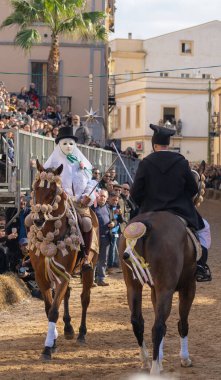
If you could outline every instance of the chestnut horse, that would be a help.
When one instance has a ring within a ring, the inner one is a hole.
[[[69,312],[69,299],[70,295],[69,280],[78,260],[79,248],[80,245],[78,225],[74,220],[75,214],[73,207],[70,209],[69,199],[66,193],[62,190],[60,176],[63,168],[63,164],[56,169],[49,169],[45,170],[37,160],[37,166],[38,172],[33,186],[32,201],[32,217],[33,223],[28,234],[29,242],[29,252],[31,260],[35,273],[35,277],[41,291],[44,300],[46,313],[48,320],[48,331],[42,355],[42,359],[51,359],[51,353],[56,349],[56,340],[58,335],[56,325],[59,315],[59,306],[64,298],[64,335],[66,339],[72,339],[74,335],[74,331],[71,322],[71,318]],[[90,290],[93,283],[93,270],[82,272],[82,283],[83,287],[81,296],[82,312],[81,322],[77,341],[84,342],[86,333],[86,319],[87,309],[90,302]],[[91,261],[96,262],[96,253]],[[52,286],[54,295],[52,295]]]
[[[196,285],[195,275],[196,269],[196,251],[192,241],[187,232],[185,223],[178,216],[166,211],[160,211],[156,212],[149,212],[141,214],[132,219],[128,225],[132,231],[136,229],[136,223],[132,227],[132,223],[139,222],[145,225],[146,231],[142,237],[138,238],[133,250],[148,263],[152,281],[149,281],[151,289],[151,298],[155,315],[155,319],[152,331],[153,352],[152,365],[150,365],[148,352],[144,340],[144,321],[142,313],[142,293],[143,285],[134,275],[127,263],[129,257],[127,248],[128,242],[123,235],[120,240],[119,251],[121,259],[124,278],[126,284],[128,304],[131,312],[131,321],[134,333],[140,348],[140,356],[142,363],[142,368],[151,368],[150,373],[153,375],[158,375],[162,369],[163,349],[163,342],[166,331],[166,323],[171,311],[173,295],[177,291],[179,294],[179,316],[178,329],[181,347],[180,351],[181,365],[187,367],[192,365],[188,350],[188,318],[192,303],[195,297]],[[195,202],[199,202],[199,199],[204,192],[201,183],[199,195]],[[202,163],[202,170],[205,170],[205,163]]]

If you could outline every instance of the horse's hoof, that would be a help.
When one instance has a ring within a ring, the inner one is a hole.
[[[181,367],[192,367],[192,363],[191,359],[187,358],[188,359],[181,359]]]
[[[70,340],[74,339],[74,334],[75,336],[74,331],[72,332],[70,332],[64,331],[64,337],[66,340]]]
[[[45,361],[49,361],[51,360],[51,356],[52,348],[46,346],[42,352],[41,357],[40,356],[41,360]]]
[[[74,338],[75,332],[74,334],[74,330],[72,326],[73,325],[69,325],[69,326],[64,328],[64,338],[67,340],[71,340]]]
[[[51,349],[51,353],[53,353],[57,352],[57,348],[56,339],[54,339],[54,343]]]
[[[85,344],[86,343],[85,336],[81,335],[79,335],[77,339],[77,343],[78,342],[81,344]]]

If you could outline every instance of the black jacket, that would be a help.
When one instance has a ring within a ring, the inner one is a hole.
[[[198,191],[198,187],[192,174],[188,162],[181,154],[168,151],[160,151],[152,153],[146,157],[140,162],[131,191],[131,196],[140,208],[140,213],[151,211],[169,211],[182,217],[186,220],[189,225],[197,230],[202,229],[204,225],[202,218],[197,212],[193,203],[192,198]]]

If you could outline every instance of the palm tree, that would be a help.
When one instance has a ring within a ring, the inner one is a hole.
[[[9,0],[11,4],[13,11],[2,23],[0,27],[1,29],[8,26],[17,25],[19,28],[14,40],[15,44],[19,46],[26,51],[30,50],[32,46],[38,44],[41,40],[41,36],[38,30],[33,26],[37,23],[43,23],[51,30],[51,45],[48,60],[47,93],[49,104],[54,105],[58,96],[59,80],[59,61],[60,57],[59,44],[59,35],[70,35],[74,38],[79,38],[88,41],[105,41],[107,36],[104,24],[104,20],[105,16],[103,12],[85,12],[86,0]]]

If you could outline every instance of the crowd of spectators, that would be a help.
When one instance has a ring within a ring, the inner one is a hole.
[[[0,82],[0,129],[10,129],[6,136],[8,141],[8,148],[10,152],[9,156],[12,161],[13,159],[13,152],[14,140],[13,129],[19,129],[29,133],[38,134],[47,137],[56,138],[58,131],[61,126],[72,126],[78,139],[78,143],[98,148],[101,148],[99,142],[93,139],[86,122],[82,123],[79,115],[70,112],[64,113],[60,105],[58,104],[54,107],[49,105],[45,108],[41,107],[40,97],[37,91],[34,82],[30,84],[29,89],[23,86],[18,94],[8,92],[3,82]],[[131,158],[138,158],[137,154],[133,148],[129,147],[124,151],[119,150],[119,152]],[[115,151],[110,142],[102,148],[115,152]]]
[[[93,168],[93,179],[98,180],[97,193],[97,201],[92,207],[98,218],[100,231],[100,248],[97,267],[95,274],[95,281],[94,286],[109,286],[108,282],[105,281],[106,275],[109,275],[116,271],[121,272],[118,251],[119,238],[125,227],[131,218],[135,216],[137,212],[137,207],[130,196],[130,186],[128,182],[120,184],[118,183],[116,169],[113,168],[108,171],[101,178],[101,174],[98,168]]]
[[[20,212],[15,208],[7,208],[5,212],[2,210],[0,214],[0,274],[8,272],[16,273],[26,284],[29,289],[32,296],[42,299],[41,293],[35,280],[35,275],[28,254],[28,243],[27,234],[24,221],[26,216],[30,213],[29,197],[22,195],[20,201]],[[7,224],[11,221],[10,225]]]

